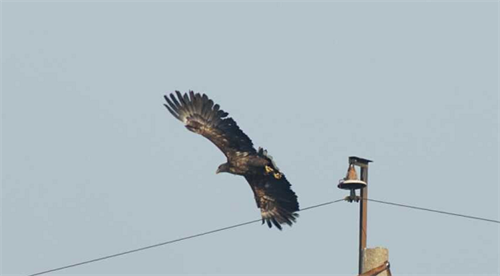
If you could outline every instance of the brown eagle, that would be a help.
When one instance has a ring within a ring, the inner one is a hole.
[[[296,194],[291,189],[291,185],[287,180],[284,174],[280,171],[267,151],[261,148],[256,151],[251,140],[241,129],[233,119],[216,104],[204,94],[195,93],[191,91],[185,94],[175,91],[176,97],[173,93],[164,96],[166,102],[165,106],[174,117],[183,122],[186,128],[207,138],[219,148],[227,158],[227,162],[219,166],[216,173],[224,172],[244,176],[253,191],[258,208],[260,208],[262,217],[262,223],[266,222],[270,228],[274,224],[278,229],[282,229],[281,224],[285,223],[290,225],[297,220],[299,207]]]

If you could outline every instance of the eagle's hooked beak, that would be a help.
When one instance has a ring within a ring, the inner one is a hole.
[[[222,164],[217,168],[216,173],[217,174],[225,172],[228,172],[228,165],[226,164]]]

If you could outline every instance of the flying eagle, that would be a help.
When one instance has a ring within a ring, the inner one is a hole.
[[[270,228],[274,225],[281,230],[284,223],[291,226],[298,216],[299,206],[296,195],[291,189],[291,185],[287,180],[284,174],[280,171],[267,151],[261,148],[255,149],[251,140],[238,126],[234,120],[216,104],[204,94],[195,93],[191,91],[185,94],[175,91],[176,97],[173,93],[164,96],[166,102],[165,106],[172,115],[183,123],[188,130],[206,137],[220,149],[227,158],[227,162],[219,166],[216,173],[224,172],[244,176],[253,191],[257,206],[261,210],[262,224],[266,223]]]

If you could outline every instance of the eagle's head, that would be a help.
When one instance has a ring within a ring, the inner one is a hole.
[[[228,163],[223,163],[225,164],[221,164],[216,171],[216,174],[223,172],[229,172],[229,167],[230,167]]]

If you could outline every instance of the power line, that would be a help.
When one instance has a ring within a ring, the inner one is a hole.
[[[28,275],[30,276],[35,276],[66,269],[108,259],[137,252],[174,243],[202,236],[235,228],[255,223],[261,221],[261,219],[257,219],[246,222],[209,231],[181,238],[159,243],[135,249],[109,255],[93,259],[72,264],[40,272],[33,274]],[[302,208],[299,212],[320,207],[343,201],[345,199],[340,199],[311,206],[304,208]]]
[[[380,200],[370,199],[363,198],[363,200],[380,203],[384,204],[413,209],[437,213],[448,215],[461,217],[471,219],[479,220],[488,222],[499,223],[500,225],[500,221],[491,219],[484,218],[473,216],[466,215],[455,213],[443,211],[432,209],[414,206],[396,203],[385,201]]]
[[[307,207],[303,208],[298,212],[301,212],[307,210],[316,208],[321,207],[327,205],[328,205],[342,201],[346,200],[343,198],[341,199],[336,200],[323,203]]]
[[[262,221],[260,218],[242,223],[229,226],[181,238],[159,243],[135,249],[109,255],[73,264],[48,270],[28,275],[29,276],[35,276],[79,266],[112,258],[137,252],[174,243],[182,241],[227,230],[251,224]],[[449,212],[426,208],[408,205],[385,201],[373,199],[361,198],[364,200],[384,204],[431,212],[477,220],[496,223],[500,223],[500,221],[496,220],[472,216]],[[299,212],[324,206],[346,200],[346,198],[336,200],[323,203],[302,208]]]
[[[48,270],[28,275],[31,276],[39,275],[62,270],[69,268],[78,266],[86,264],[100,261],[124,255],[157,247],[178,242],[185,240],[202,236],[230,229],[235,228],[246,225],[261,221],[261,219],[256,219],[258,220],[254,220],[238,224],[209,231],[189,236],[181,238],[160,243],[139,248],[110,255],[105,256],[85,261],[69,265]]]

